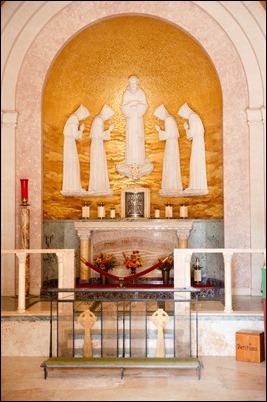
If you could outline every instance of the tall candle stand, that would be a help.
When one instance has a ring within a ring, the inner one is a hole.
[[[30,213],[28,199],[28,179],[21,179],[21,205],[20,203],[21,209],[21,228],[20,226],[21,232],[21,249],[30,249]],[[28,253],[26,257],[25,268],[25,295],[29,297],[30,289],[30,257]]]

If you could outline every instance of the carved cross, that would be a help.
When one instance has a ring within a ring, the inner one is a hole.
[[[83,353],[84,357],[92,357],[92,352],[91,335],[90,330],[93,325],[96,321],[96,316],[88,308],[88,310],[81,313],[78,319],[78,321],[84,328],[84,351]]]
[[[164,334],[163,329],[165,325],[169,320],[169,316],[168,315],[163,309],[160,308],[152,314],[152,321],[157,327],[158,332],[157,335],[156,357],[165,357],[165,353]]]

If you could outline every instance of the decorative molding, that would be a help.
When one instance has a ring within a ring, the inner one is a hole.
[[[193,220],[177,219],[143,219],[145,218],[137,219],[129,219],[125,219],[93,220],[82,221],[78,221],[74,222],[75,229],[77,230],[79,236],[83,235],[88,234],[92,231],[100,230],[101,231],[128,230],[130,231],[135,230],[139,231],[142,230],[150,230],[171,231],[176,230],[180,233],[184,232],[185,236],[189,233],[192,228],[193,224]]]
[[[247,108],[246,110],[247,116],[247,120],[248,124],[262,123],[262,115],[261,108]]]
[[[4,128],[16,128],[18,120],[18,112],[16,111],[5,111],[1,110],[1,127]]]

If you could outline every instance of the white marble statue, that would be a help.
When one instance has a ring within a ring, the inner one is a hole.
[[[112,108],[105,104],[98,115],[93,120],[90,132],[91,145],[90,150],[90,164],[89,181],[88,194],[93,196],[104,195],[110,195],[114,194],[110,187],[108,172],[106,153],[105,149],[104,142],[110,139],[110,132],[114,129],[114,125],[112,123],[107,130],[104,130],[104,122],[109,119],[115,114]]]
[[[180,108],[177,113],[181,117],[189,121],[184,123],[184,127],[186,131],[187,139],[192,141],[190,161],[190,171],[189,184],[188,188],[184,190],[184,193],[188,195],[203,195],[208,194],[206,171],[205,143],[204,136],[204,127],[199,115],[190,108],[186,102]]]
[[[125,164],[117,164],[117,169],[120,174],[128,176],[129,178],[136,179],[141,177],[146,174],[149,174],[153,169],[153,164],[149,162],[145,155],[145,148],[144,115],[148,106],[145,92],[139,87],[139,80],[137,76],[133,75],[129,77],[127,89],[123,92],[122,111],[126,119],[126,133],[125,156]]]
[[[159,191],[159,195],[164,196],[176,196],[183,195],[183,191],[181,177],[180,159],[179,144],[178,145],[179,132],[178,127],[176,121],[173,116],[170,115],[165,106],[162,104],[154,110],[154,116],[159,119],[165,121],[165,130],[161,130],[159,126],[155,125],[156,130],[158,131],[160,140],[166,141],[163,160],[162,181],[161,190]]]
[[[83,105],[80,105],[78,109],[74,113],[70,115],[65,124],[63,131],[64,138],[63,155],[63,182],[61,194],[66,195],[80,194],[86,191],[81,186],[80,170],[80,166],[78,153],[76,145],[76,141],[82,139],[82,135],[85,127],[84,123],[80,124],[80,120],[85,120],[90,114],[89,110]]]

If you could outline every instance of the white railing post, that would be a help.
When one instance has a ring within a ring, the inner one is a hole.
[[[58,288],[61,289],[64,287],[64,282],[63,284],[64,276],[64,263],[63,265],[64,257],[64,253],[63,251],[61,252],[56,252],[56,255],[58,259]],[[64,298],[61,296],[63,296],[62,294],[58,294],[59,299],[60,298]]]
[[[25,311],[25,286],[26,282],[25,277],[26,267],[26,263],[27,253],[25,252],[20,252],[16,253],[16,257],[17,256],[19,261],[18,276],[18,309],[17,309],[19,313],[24,313]]]
[[[184,249],[174,249],[174,287],[179,287],[181,288],[191,286],[191,270],[190,263],[192,255],[192,251],[189,249],[182,248]]]
[[[231,276],[232,274],[231,269],[231,265],[233,253],[231,252],[223,252],[224,264],[224,275],[225,295],[225,303],[224,312],[230,313],[233,312],[232,305],[232,283]]]
[[[185,287],[190,287],[191,285],[191,266],[192,252],[187,252],[185,255]]]

